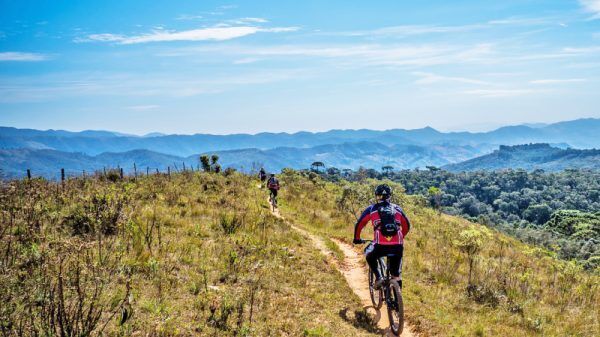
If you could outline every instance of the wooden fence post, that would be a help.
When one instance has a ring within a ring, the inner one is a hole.
[[[119,168],[120,179],[122,180],[124,176],[123,172],[123,168]]]
[[[167,174],[170,178],[170,166],[168,166],[167,170]]]
[[[158,176],[159,172],[159,170],[157,167],[156,169],[156,173]]]
[[[146,174],[147,173],[146,175],[149,176],[149,167],[147,166]]]
[[[137,168],[135,162],[134,165],[134,177],[137,178]]]
[[[65,172],[64,168],[61,168],[61,183],[64,183],[65,177]]]
[[[31,170],[29,169],[27,169],[27,177],[29,181],[31,178]]]

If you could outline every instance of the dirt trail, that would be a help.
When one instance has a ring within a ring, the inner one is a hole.
[[[385,304],[380,311],[374,309],[371,302],[368,284],[368,271],[362,262],[364,257],[353,249],[351,245],[335,239],[332,240],[344,254],[344,261],[341,265],[333,258],[333,254],[325,243],[323,239],[287,221],[280,213],[278,209],[271,211],[274,216],[285,221],[293,229],[302,235],[309,238],[315,247],[324,255],[328,257],[329,262],[337,268],[344,276],[348,284],[353,291],[360,299],[365,308],[370,312],[375,314],[375,318],[377,325],[382,331],[382,336],[395,336],[390,332],[389,325]],[[411,332],[405,322],[402,336],[407,337],[415,337],[416,335]]]

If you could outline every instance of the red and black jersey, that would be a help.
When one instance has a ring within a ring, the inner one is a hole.
[[[272,177],[268,180],[267,185],[267,187],[268,189],[279,190],[280,188],[279,182],[276,178]]]
[[[382,236],[379,226],[381,222],[378,210],[381,206],[389,204],[389,202],[385,201],[384,202],[373,204],[366,208],[358,220],[355,226],[354,237],[356,239],[360,239],[360,235],[362,230],[370,220],[374,228],[374,237],[373,242],[382,245],[402,245],[404,241],[404,238],[410,230],[410,222],[400,206],[392,204],[395,210],[395,218],[401,230],[396,235],[389,237]]]

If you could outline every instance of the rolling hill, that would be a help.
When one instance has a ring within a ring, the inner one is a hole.
[[[332,167],[356,169],[360,166],[379,169],[384,165],[390,165],[396,168],[412,168],[433,165],[439,166],[471,158],[481,153],[475,148],[468,146],[434,145],[436,146],[397,145],[387,146],[379,143],[367,142],[332,144],[306,148],[286,147],[265,150],[255,149],[243,149],[207,153],[219,155],[221,164],[225,167],[231,167],[247,171],[258,166],[263,166],[270,171],[278,171],[286,167],[300,169],[309,167],[313,161],[321,161]],[[78,175],[85,171],[89,173],[107,167],[122,167],[127,172],[133,172],[133,166],[135,162],[139,172],[145,172],[148,167],[152,171],[158,169],[163,172],[169,167],[173,170],[181,169],[184,162],[187,167],[197,167],[200,154],[184,157],[177,156],[145,150],[137,150],[118,153],[108,152],[93,156],[82,153],[75,153],[43,149],[38,150],[28,149],[8,149],[0,151],[0,168],[6,177],[23,177],[27,169],[31,169],[34,175],[39,175],[52,179],[59,177],[60,168],[65,168],[67,175]]]
[[[534,144],[511,146],[500,146],[500,148],[492,153],[462,162],[443,166],[444,169],[455,172],[464,171],[491,170],[511,169],[519,168],[530,170],[540,169],[548,171],[558,171],[570,168],[589,169],[600,169],[600,150],[596,149],[584,150],[570,149],[562,149],[550,146],[549,144],[539,143],[541,144]]]

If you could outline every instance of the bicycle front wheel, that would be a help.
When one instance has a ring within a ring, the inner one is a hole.
[[[376,309],[380,309],[383,303],[383,289],[376,290],[375,287],[375,283],[376,279],[375,274],[369,267],[369,287],[370,297],[374,308]]]
[[[403,329],[404,321],[404,312],[402,295],[400,286],[396,281],[392,280],[389,285],[390,289],[390,297],[387,302],[388,308],[388,316],[390,324],[390,328],[394,335],[398,336],[402,333]]]

